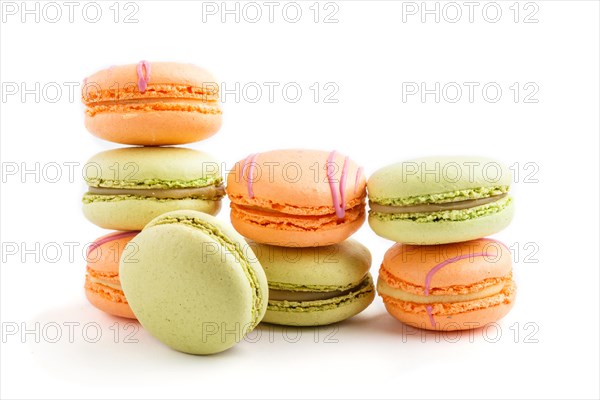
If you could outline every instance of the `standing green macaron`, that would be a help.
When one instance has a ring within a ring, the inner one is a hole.
[[[495,160],[478,157],[430,157],[407,161],[385,167],[375,172],[368,180],[368,188],[370,209],[369,214],[369,223],[374,232],[383,237],[398,242],[425,245],[459,242],[480,238],[496,233],[509,225],[513,215],[513,201],[508,192],[512,179],[509,169]]]
[[[375,290],[369,270],[371,263],[371,254],[367,248],[354,240],[347,240],[338,244],[323,247],[301,248],[289,248],[256,243],[250,243],[266,273],[269,284],[269,298],[267,311],[262,321],[275,324],[297,326],[314,326],[330,324],[347,319],[363,311],[374,299]]]
[[[260,322],[267,308],[268,289],[265,275],[263,270],[243,238],[233,228],[211,216],[200,212],[185,210],[163,214],[151,221],[131,242],[121,259],[119,273],[124,293],[135,316],[147,331],[169,347],[182,352],[194,354],[211,354],[226,350],[238,342]]]
[[[86,163],[84,171],[85,180],[89,187],[83,198],[83,213],[93,223],[103,228],[121,230],[140,230],[153,218],[166,212],[184,209],[196,210],[215,215],[220,209],[224,190],[219,163],[206,153],[190,149],[171,147],[134,147],[117,149],[98,153]]]

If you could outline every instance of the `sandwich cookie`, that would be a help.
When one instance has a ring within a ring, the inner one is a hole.
[[[217,214],[221,206],[221,199],[225,193],[219,163],[206,153],[185,148],[136,147],[111,150],[99,153],[90,159],[85,166],[84,177],[89,187],[83,198],[83,213],[93,223],[103,228],[121,230],[141,230],[152,218],[169,211],[187,209],[201,211],[212,215]]]
[[[152,62],[142,61],[137,64],[114,66],[100,71],[85,79],[82,89],[82,100],[85,106],[85,126],[91,133],[100,138],[117,143],[137,145],[169,145],[190,143],[204,139],[216,133],[220,128],[222,121],[221,108],[219,102],[219,86],[213,76],[205,70],[194,65],[168,62]]]
[[[308,247],[329,245],[342,242],[358,229],[365,220],[366,180],[361,168],[346,156],[334,151],[330,152],[311,150],[278,150],[257,154],[253,154],[235,164],[227,179],[227,192],[231,202],[231,216],[232,224],[238,232],[256,242],[289,247]]]
[[[92,243],[88,249],[86,259],[87,263],[85,283],[85,294],[90,303],[100,310],[113,315],[126,318],[135,318],[121,287],[119,276],[119,266],[121,255],[131,239],[139,233],[138,231],[130,231],[128,232],[114,232],[99,238]]]
[[[369,270],[371,263],[371,255],[367,248],[353,240],[347,240],[341,243],[323,247],[303,248],[288,248],[255,243],[250,243],[267,276],[269,291],[268,307],[263,321],[274,324],[298,326],[313,326],[330,324],[344,320],[361,312],[369,306],[374,298],[375,290]]]
[[[483,237],[496,233],[508,226],[513,216],[513,201],[509,194],[511,175],[507,167],[491,159],[472,157],[429,157],[403,162],[385,167],[375,172],[369,179],[368,186],[370,210],[369,215],[369,223],[374,232],[380,236],[397,242],[427,245],[465,241]]]
[[[431,246],[416,246],[397,243],[387,251],[379,272],[377,289],[389,313],[399,320],[409,325],[428,330],[453,331],[477,328],[499,320],[507,314],[513,306],[517,288],[512,278],[512,257],[510,251],[501,243],[488,238],[465,242]]]

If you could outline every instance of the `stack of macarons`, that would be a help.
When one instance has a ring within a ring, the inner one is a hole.
[[[509,312],[514,302],[516,288],[512,276],[512,259],[509,249],[501,242],[485,237],[503,229],[510,223],[513,213],[513,201],[508,192],[512,179],[509,169],[495,160],[477,157],[429,157],[402,162],[379,169],[369,178],[368,185],[370,209],[369,223],[374,232],[383,237],[398,242],[387,251],[380,269],[377,286],[378,292],[390,314],[406,324],[425,329],[450,331],[476,328],[497,321]]]
[[[85,108],[85,126],[94,136],[116,143],[135,146],[104,151],[93,156],[85,165],[84,176],[88,189],[83,198],[83,211],[88,220],[99,227],[117,231],[101,237],[90,245],[87,257],[86,295],[90,302],[99,309],[121,317],[135,318],[122,289],[119,274],[119,261],[129,242],[154,218],[166,212],[187,209],[215,215],[219,212],[224,191],[220,163],[204,152],[185,148],[158,146],[180,145],[204,139],[218,132],[222,121],[218,87],[212,75],[202,68],[188,64],[142,61],[137,64],[109,67],[84,79],[82,98]]]
[[[367,248],[349,237],[365,223],[367,190],[369,201],[369,223],[374,232],[397,243],[385,253],[376,287],[389,313],[406,324],[430,330],[456,330],[476,328],[499,320],[511,309],[516,294],[510,251],[503,243],[486,237],[504,229],[512,220],[513,202],[509,194],[511,175],[507,167],[491,159],[472,157],[442,157],[411,160],[381,168],[367,180],[362,168],[340,152],[298,149],[278,150],[252,154],[237,162],[229,172],[225,189],[219,162],[204,152],[173,146],[201,140],[218,132],[221,122],[218,87],[210,73],[194,65],[144,62],[109,68],[87,78],[82,92],[87,130],[102,139],[131,146],[100,152],[88,161],[83,172],[88,189],[83,198],[83,211],[88,220],[101,228],[114,230],[93,242],[87,252],[86,298],[96,307],[115,316],[136,319],[155,337],[175,350],[195,354],[209,354],[223,351],[238,342],[260,322],[296,326],[318,326],[339,322],[362,312],[374,300],[375,288],[370,274],[371,254]],[[229,195],[231,226],[215,218],[225,194]]]
[[[334,151],[330,152],[313,150],[289,149],[252,154],[236,163],[227,178],[227,192],[231,205],[231,220],[234,228],[251,241],[250,246],[266,273],[269,289],[269,301],[263,322],[283,325],[314,326],[338,322],[360,313],[373,301],[375,291],[370,273],[371,255],[366,247],[349,238],[365,221],[366,179],[360,167],[348,157]]]

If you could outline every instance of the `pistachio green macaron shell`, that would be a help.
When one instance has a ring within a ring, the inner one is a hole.
[[[82,209],[85,217],[91,222],[100,227],[105,229],[124,230],[142,230],[146,224],[154,218],[164,213],[179,210],[193,210],[212,215],[216,215],[221,208],[221,201],[206,200],[193,198],[181,199],[168,199],[138,198],[131,196],[121,196],[113,199],[103,195],[104,199],[91,202],[86,202],[85,197]]]
[[[299,293],[314,292],[318,293],[337,292],[333,297],[317,300],[297,301],[269,299],[267,311],[262,321],[275,324],[297,326],[320,326],[342,321],[359,313],[369,306],[374,298],[375,289],[369,271],[371,264],[371,254],[367,248],[355,240],[348,240],[335,245],[310,248],[288,248],[251,242],[250,244],[264,269],[268,280],[270,289],[294,294]]]
[[[354,240],[350,239],[338,244],[328,246],[307,248],[291,248],[248,242],[265,271],[270,287],[285,290],[289,289],[302,291],[317,290],[342,290],[361,281],[370,270],[372,259],[369,251],[364,245]]]
[[[86,183],[90,186],[108,188],[135,189],[167,189],[197,187],[203,187],[218,184],[222,181],[220,163],[207,153],[191,149],[174,147],[130,147],[110,150],[99,153],[88,160],[84,167],[84,176]]]
[[[455,201],[485,197],[491,194],[499,194],[508,190],[512,180],[510,170],[503,164],[490,158],[462,156],[456,157],[425,157],[393,164],[382,168],[371,175],[367,184],[370,201],[384,205],[405,205],[446,201]]]
[[[211,354],[226,350],[238,342],[259,323],[267,309],[268,288],[265,274],[244,239],[228,225],[207,214],[193,211],[175,211],[160,216],[151,221],[130,243],[129,250],[122,255],[120,267],[120,278],[123,290],[134,313],[142,325],[149,333],[168,346],[179,351],[194,354]]]

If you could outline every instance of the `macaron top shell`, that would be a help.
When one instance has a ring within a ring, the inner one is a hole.
[[[362,280],[369,271],[371,264],[371,255],[368,249],[357,241],[349,239],[341,243],[329,246],[309,248],[291,248],[267,245],[253,242],[249,243],[263,268],[271,287],[277,284],[285,284],[293,286],[301,286],[308,289],[316,287],[327,287],[338,288],[352,285]]]
[[[336,213],[335,199],[342,208],[349,209],[362,203],[365,196],[366,180],[361,168],[354,162],[340,153],[315,150],[288,149],[271,151],[250,156],[236,163],[227,180],[227,192],[232,202],[241,205],[259,207],[289,214],[304,215],[323,215]]]
[[[160,87],[167,84],[171,90],[171,85],[179,85],[192,88],[204,88],[204,94],[214,94],[218,92],[218,87],[215,77],[209,72],[203,68],[190,64],[170,62],[142,62],[137,64],[114,66],[99,71],[86,78],[82,90],[82,95],[84,102],[101,100],[103,96],[117,97],[117,92],[131,92],[131,96],[137,96],[140,92],[138,85],[141,76],[145,78],[149,89],[145,90],[143,94],[149,97],[161,97]],[[192,91],[182,87],[181,97],[192,97]],[[171,91],[169,95],[174,95]]]
[[[432,270],[437,267],[436,272],[430,275],[430,288],[437,288],[461,285],[471,285],[489,278],[504,278],[510,276],[512,267],[512,256],[510,250],[500,242],[485,238],[464,242],[426,246],[409,245],[398,243],[393,246],[386,252],[381,269],[380,278],[386,280],[400,280],[418,286],[423,286]]]
[[[185,148],[169,147],[131,147],[109,150],[96,154],[84,165],[84,177],[89,186],[113,188],[154,188],[161,189],[195,187],[201,187],[218,184],[222,181],[219,162],[204,152]]]
[[[100,273],[118,273],[120,261],[120,257],[125,248],[133,237],[137,235],[140,231],[122,231],[111,233],[100,237],[90,244],[87,251],[86,256],[87,267]]]
[[[154,336],[176,350],[194,354],[210,354],[225,350],[241,340],[245,334],[256,326],[266,312],[268,293],[268,287],[264,272],[243,238],[231,228],[214,217],[195,211],[184,210],[165,213],[155,218],[132,240],[135,250],[133,254],[124,253],[120,265],[121,283],[130,305],[141,324]],[[125,260],[129,254],[130,262]]]
[[[434,202],[452,201],[485,197],[505,193],[510,185],[512,180],[510,170],[504,165],[492,159],[480,157],[457,156],[459,157],[427,157],[406,161],[381,168],[370,176],[368,183],[369,196],[370,200],[382,204],[396,204],[398,199],[407,199],[399,204],[401,205]],[[448,193],[447,197],[441,196],[427,197],[427,195]]]

